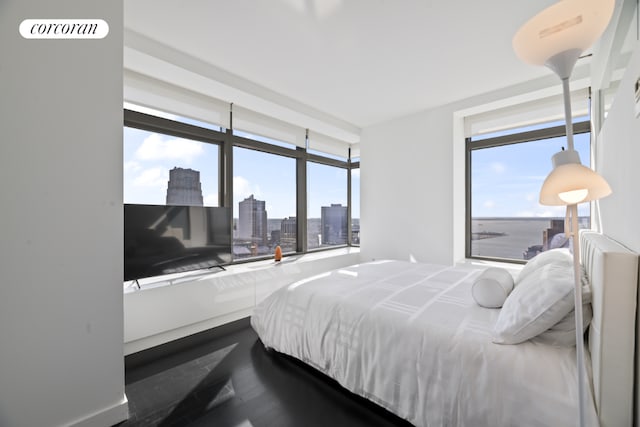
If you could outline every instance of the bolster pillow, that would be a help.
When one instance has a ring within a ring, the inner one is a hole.
[[[513,290],[514,282],[513,276],[505,269],[495,267],[491,267],[483,271],[474,282],[472,286],[472,295],[474,299],[480,306],[488,308],[501,308],[510,292]]]

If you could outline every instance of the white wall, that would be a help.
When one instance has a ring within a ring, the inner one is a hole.
[[[636,42],[635,50],[621,82],[599,136],[597,152],[598,159],[597,169],[610,184],[614,193],[600,201],[603,232],[640,254],[640,198],[640,118],[635,118],[635,84],[640,75],[640,42]]]
[[[0,425],[30,427],[72,425],[108,426],[125,419],[127,410],[124,394],[122,264],[122,2],[3,0],[0,4],[0,122],[0,187],[2,236],[0,244]],[[92,18],[105,20],[110,26],[109,36],[101,40],[26,40],[19,35],[18,26],[25,18]]]
[[[362,260],[381,258],[412,259],[449,264],[460,260],[464,254],[464,152],[464,137],[461,130],[461,112],[476,110],[490,104],[528,98],[537,93],[561,92],[561,86],[556,76],[549,72],[549,76],[541,79],[415,114],[363,129],[361,145],[361,188]],[[609,182],[615,193],[600,202],[603,226],[603,231],[633,250],[640,252],[640,224],[637,214],[640,210],[640,167],[640,118],[635,118],[634,101],[634,84],[640,76],[640,55],[637,46],[600,134],[596,156],[598,170]],[[574,69],[571,88],[575,89],[588,83],[588,67]]]
[[[452,262],[452,185],[450,170],[452,166],[452,130],[451,110],[443,108],[413,115],[380,125],[363,129],[361,144],[361,245],[363,260],[388,258],[446,263]]]
[[[479,111],[492,105],[522,102],[539,93],[546,96],[561,92],[561,82],[549,71],[549,76],[520,85],[493,92],[363,129],[361,144],[361,244],[363,260],[389,258],[452,264],[464,257],[465,221],[465,145],[461,115],[465,111]],[[572,90],[581,85],[588,70],[584,67],[574,70]]]

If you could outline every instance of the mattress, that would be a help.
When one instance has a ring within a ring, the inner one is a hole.
[[[471,295],[472,282],[483,270],[469,267],[454,267],[398,261],[377,261],[340,269],[303,280],[279,289],[257,305],[250,322],[265,346],[298,359],[331,377],[348,390],[366,398],[418,426],[575,426],[577,409],[576,347],[557,347],[528,341],[517,345],[500,345],[492,342],[492,330],[500,310],[478,307]],[[590,393],[587,402],[587,425],[597,425],[595,408]],[[586,365],[590,366],[588,350]]]

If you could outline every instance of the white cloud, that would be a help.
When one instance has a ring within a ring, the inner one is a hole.
[[[500,174],[504,173],[506,169],[506,167],[503,163],[499,162],[492,162],[490,166],[492,171],[495,173]]]
[[[135,186],[150,187],[157,187],[166,188],[168,180],[169,179],[167,170],[159,167],[144,170],[134,178],[133,183]]]
[[[537,216],[544,217],[564,217],[565,215],[566,210],[564,206],[545,206],[542,211],[540,211],[537,215]]]
[[[139,171],[143,169],[142,165],[138,162],[134,161],[129,161],[124,164],[124,172],[127,172],[134,173]]]
[[[360,168],[356,168],[358,169],[352,169],[351,171],[352,179],[360,179]]]
[[[495,207],[495,202],[491,200],[488,200],[484,202],[483,205],[484,208],[491,209]]]
[[[205,206],[218,206],[218,194],[208,194],[203,197],[203,201]]]
[[[195,157],[202,155],[204,151],[201,143],[196,141],[192,141],[178,138],[168,139],[159,134],[155,133],[147,137],[136,151],[135,155],[137,159],[146,160],[178,160],[189,165]]]
[[[234,198],[237,200],[242,200],[248,197],[253,194],[255,198],[259,199],[261,196],[261,192],[260,187],[256,185],[252,185],[247,179],[241,176],[234,176],[233,181],[233,188]]]

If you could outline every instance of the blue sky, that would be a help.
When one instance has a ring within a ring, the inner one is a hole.
[[[124,127],[124,203],[165,204],[169,170],[174,167],[189,168],[200,171],[204,205],[217,207],[218,197],[218,149],[215,145]],[[253,194],[258,200],[265,200],[268,218],[282,218],[296,215],[295,193],[296,194],[295,159],[234,147],[234,217],[238,217],[238,202]],[[328,206],[333,203],[347,204],[346,170],[313,163],[308,163],[308,216],[320,218],[320,206]],[[359,170],[353,172],[354,188],[354,200],[359,200]],[[359,202],[352,205],[354,219],[359,217]]]
[[[565,208],[561,206],[543,206],[538,203],[538,197],[543,181],[552,169],[551,157],[567,145],[565,136],[519,144],[472,151],[472,217],[564,217]],[[589,166],[589,133],[575,135],[574,145],[580,156],[583,165]],[[580,216],[589,214],[589,204],[578,205]]]
[[[130,128],[124,128],[124,203],[154,204],[165,204],[167,184],[169,177],[169,170],[175,167],[189,168],[200,171],[200,177],[205,206],[217,206],[218,198],[217,190],[218,150],[217,146],[213,145]]]
[[[545,178],[551,170],[551,156],[567,145],[563,137],[472,151],[472,217],[564,217],[564,207],[543,206],[538,203],[538,194]],[[204,202],[208,206],[216,206],[218,202],[218,148],[213,145],[125,127],[124,134],[124,203],[164,204],[170,169],[174,167],[190,168],[200,171]],[[257,199],[265,201],[269,218],[282,218],[296,215],[295,196],[295,161],[291,158],[234,147],[234,217],[238,217],[238,202],[253,194]],[[308,217],[320,218],[320,207],[338,203],[347,205],[346,170],[310,162],[308,166]],[[576,135],[574,143],[584,165],[589,165],[589,133]],[[360,170],[353,170],[353,218],[359,218]],[[177,116],[137,107],[142,111],[173,119]],[[589,204],[579,205],[579,215],[589,215]],[[179,118],[179,120],[201,125],[198,121]]]

